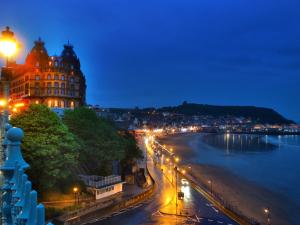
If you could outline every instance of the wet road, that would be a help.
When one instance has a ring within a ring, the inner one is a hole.
[[[187,184],[182,185],[181,177],[178,178],[178,189],[182,190],[185,194],[184,199],[179,201],[180,209],[177,210],[182,212],[193,211],[193,215],[188,217],[169,215],[160,212],[166,212],[174,210],[175,206],[175,189],[171,182],[170,175],[161,173],[163,172],[156,167],[150,158],[148,161],[148,167],[150,172],[155,180],[157,185],[157,189],[153,197],[145,203],[114,213],[108,217],[92,221],[87,224],[100,225],[114,225],[118,224],[127,225],[159,225],[189,224],[210,225],[216,224],[221,225],[236,225],[237,223],[233,221],[225,215],[220,212],[201,195]]]

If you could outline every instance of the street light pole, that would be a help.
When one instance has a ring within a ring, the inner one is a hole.
[[[270,218],[270,208],[268,207],[264,209],[264,213],[265,211],[267,221],[267,225],[271,225]]]
[[[176,165],[174,169],[175,171],[175,179],[176,185],[175,183],[176,195],[176,216],[177,216],[178,202],[178,198],[177,183],[177,167]]]
[[[208,182],[210,185],[210,192],[212,196],[212,181],[210,180],[208,180]]]

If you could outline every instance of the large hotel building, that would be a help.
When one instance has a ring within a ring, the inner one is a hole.
[[[34,46],[27,56],[24,64],[9,63],[9,67],[12,68],[10,76],[7,78],[9,83],[9,91],[10,105],[14,105],[45,104],[52,108],[73,108],[78,106],[85,105],[85,100],[86,84],[85,77],[82,72],[80,66],[80,62],[74,51],[73,46],[69,44],[64,45],[64,48],[60,56],[49,56],[42,40],[40,39],[34,42]]]

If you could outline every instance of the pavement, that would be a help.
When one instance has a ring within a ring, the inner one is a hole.
[[[117,224],[128,225],[169,225],[190,224],[215,225],[213,224],[226,225],[236,225],[238,224],[218,210],[216,206],[209,202],[200,194],[188,184],[181,184],[182,177],[178,174],[178,188],[184,192],[184,199],[178,201],[177,216],[176,213],[175,196],[174,179],[172,184],[168,170],[165,169],[163,173],[160,167],[156,166],[151,157],[148,157],[148,162],[147,162],[149,171],[156,182],[156,191],[151,199],[137,205],[113,213],[108,216],[95,218],[86,224],[99,225],[113,225]],[[184,215],[186,211],[189,215]]]

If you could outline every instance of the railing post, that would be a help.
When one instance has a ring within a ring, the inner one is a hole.
[[[30,181],[28,181],[28,176],[24,172],[29,166],[24,160],[22,156],[20,147],[22,139],[24,135],[22,130],[19,128],[12,127],[8,124],[6,127],[7,132],[4,140],[2,144],[5,149],[6,147],[6,160],[1,168],[4,178],[4,183],[2,186],[3,195],[1,197],[3,203],[1,207],[3,216],[2,220],[4,225],[45,225],[45,207],[41,204],[37,205],[37,192],[32,189],[32,185]],[[52,225],[50,222],[48,225]]]

